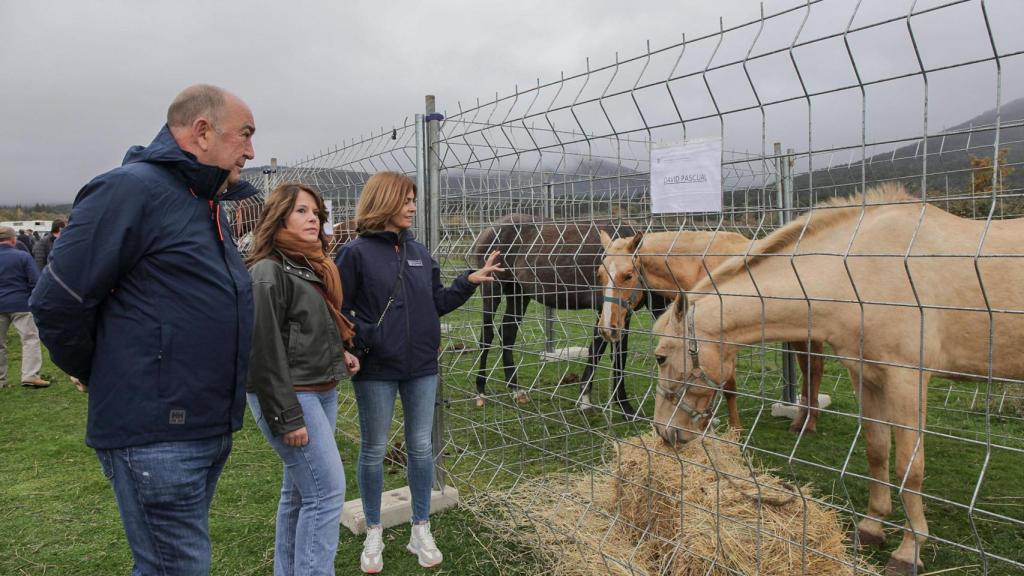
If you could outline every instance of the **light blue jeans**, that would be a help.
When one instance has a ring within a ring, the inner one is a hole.
[[[197,440],[164,442],[125,448],[96,450],[104,475],[112,484],[125,532],[134,560],[132,576],[205,576],[209,575],[211,550],[208,529],[208,513],[218,479],[231,450],[232,438],[230,434]]]
[[[428,521],[433,477],[433,460],[431,436],[438,378],[437,374],[406,380],[365,380],[353,381],[358,406],[361,440],[357,478],[367,526],[380,525],[381,496],[383,488],[383,465],[394,408],[396,393],[401,395],[404,414],[405,445],[408,457],[407,478],[412,498],[412,523]]]
[[[296,392],[302,409],[309,440],[305,447],[293,447],[283,444],[281,436],[273,436],[262,414],[256,394],[247,394],[248,403],[260,430],[284,462],[284,470],[276,523],[274,576],[297,576],[334,575],[334,564],[339,538],[340,517],[345,499],[345,474],[335,438],[337,411],[337,390],[333,389],[325,392]]]

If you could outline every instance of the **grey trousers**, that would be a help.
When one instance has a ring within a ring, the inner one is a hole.
[[[41,347],[37,328],[30,312],[13,312],[11,313],[0,313],[0,386],[6,385],[8,368],[6,342],[9,325],[13,324],[20,337],[22,344],[22,353],[21,376],[22,381],[38,378],[42,363]]]

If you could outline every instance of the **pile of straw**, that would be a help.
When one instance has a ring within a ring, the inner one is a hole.
[[[616,442],[616,460],[592,474],[565,474],[537,479],[518,485],[506,493],[478,494],[471,505],[481,520],[497,532],[535,551],[551,568],[549,573],[560,576],[587,576],[596,574],[681,576],[734,573],[772,575],[850,573],[852,565],[872,573],[874,569],[848,553],[843,529],[835,511],[813,500],[810,486],[793,487],[766,472],[748,467],[731,437],[692,442],[676,452],[653,433]]]

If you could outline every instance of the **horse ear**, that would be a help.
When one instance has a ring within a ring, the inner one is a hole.
[[[642,241],[643,237],[643,232],[637,232],[631,240],[629,247],[629,252],[633,253],[637,251]]]
[[[688,305],[687,294],[681,290],[674,301],[673,306],[673,313],[675,316],[676,320],[681,321],[685,315]]]
[[[603,247],[606,251],[608,249],[612,241],[610,236],[602,229],[600,229],[599,232],[600,239]]]

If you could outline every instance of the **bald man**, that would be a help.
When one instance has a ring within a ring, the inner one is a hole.
[[[211,569],[208,512],[218,478],[232,446],[232,432],[241,429],[253,318],[251,280],[241,260],[220,201],[245,199],[258,191],[239,177],[246,161],[253,158],[254,119],[250,108],[238,97],[218,87],[197,84],[182,91],[168,108],[167,123],[148,147],[131,147],[120,167],[96,177],[79,192],[69,219],[29,302],[52,360],[63,370],[89,387],[86,443],[96,451],[103,473],[111,482],[135,564],[132,574],[205,575]]]

